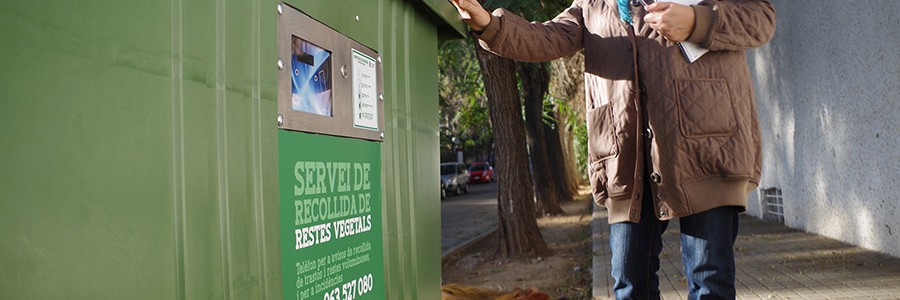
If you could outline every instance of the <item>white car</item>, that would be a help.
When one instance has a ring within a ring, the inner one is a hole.
[[[470,176],[466,165],[463,163],[452,162],[454,163],[443,163],[440,165],[441,177],[441,183],[442,191],[447,192],[451,192],[457,195],[469,192],[469,180]]]

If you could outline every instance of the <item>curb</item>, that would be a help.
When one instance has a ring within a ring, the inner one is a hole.
[[[453,247],[442,253],[441,262],[442,264],[446,262],[448,258],[459,254],[474,245],[478,243],[487,239],[488,237],[497,233],[499,229],[499,225],[496,229],[490,230],[467,241],[459,245]]]
[[[592,236],[592,299],[596,300],[603,299],[613,299],[610,290],[611,282],[608,257],[609,258],[607,242],[608,231],[607,222],[606,209],[598,205],[594,204],[593,209],[591,226]]]

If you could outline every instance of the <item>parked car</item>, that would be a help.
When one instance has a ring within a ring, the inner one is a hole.
[[[441,182],[442,189],[448,192],[451,192],[456,195],[469,192],[469,184],[468,184],[470,176],[467,169],[466,164],[454,162],[452,163],[444,163],[440,164]]]
[[[494,171],[492,166],[487,162],[478,162],[471,164],[468,170],[470,176],[469,183],[486,183],[494,181]]]

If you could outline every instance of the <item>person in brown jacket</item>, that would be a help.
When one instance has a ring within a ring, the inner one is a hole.
[[[774,35],[776,14],[769,0],[731,0],[677,1],[697,4],[690,6],[667,2],[646,5],[630,0],[575,0],[569,8],[548,22],[529,22],[503,9],[488,14],[476,0],[451,0],[484,49],[505,57],[521,61],[540,62],[570,55],[584,48],[585,62],[585,85],[589,142],[589,175],[595,202],[606,207],[609,213],[613,289],[618,299],[659,299],[658,276],[661,236],[671,219],[678,218],[681,226],[682,256],[690,299],[735,299],[735,272],[733,247],[738,228],[738,213],[745,210],[749,194],[757,187],[761,173],[760,134],[750,74],[744,50],[765,44]],[[693,62],[688,61],[678,42],[690,42],[710,51]]]

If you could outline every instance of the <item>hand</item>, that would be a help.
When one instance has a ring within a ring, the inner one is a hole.
[[[483,31],[491,21],[491,16],[481,5],[477,0],[451,0],[451,2],[457,9],[463,20],[475,31]]]
[[[642,18],[649,26],[659,32],[663,37],[672,42],[681,42],[686,40],[691,34],[694,28],[695,22],[693,7],[667,2],[658,2],[645,7],[649,13]]]

